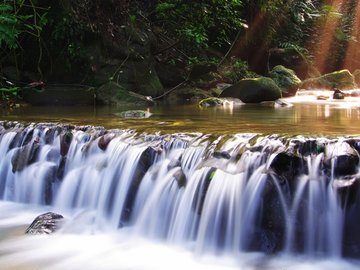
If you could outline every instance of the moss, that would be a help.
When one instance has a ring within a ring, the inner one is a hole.
[[[137,97],[131,95],[127,89],[128,89],[130,85],[122,84],[122,85],[114,83],[115,82],[108,82],[97,89],[97,101],[102,104],[109,105],[132,104],[139,104],[146,103],[145,101]]]
[[[306,80],[301,84],[301,88],[306,89],[329,89],[331,90],[335,88],[342,90],[347,90],[356,88],[357,86],[355,82],[354,76],[349,72],[350,71],[345,69],[343,70],[337,71],[322,75],[322,76],[315,78],[311,78]]]
[[[275,66],[269,74],[269,77],[272,78],[281,90],[283,96],[291,96],[295,95],[298,88],[301,82],[301,81],[297,76],[294,71],[285,67],[281,65],[277,65],[279,66]]]

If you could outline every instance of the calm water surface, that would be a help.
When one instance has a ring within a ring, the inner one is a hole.
[[[317,101],[315,96],[301,96],[285,100],[293,105],[289,107],[280,107],[272,103],[268,104],[258,104],[228,105],[223,107],[201,108],[196,104],[174,105],[157,105],[149,107],[88,107],[84,106],[64,107],[24,107],[2,112],[0,119],[5,120],[32,122],[55,122],[70,123],[80,125],[92,125],[103,126],[107,128],[127,128],[136,129],[142,132],[154,133],[159,131],[163,133],[184,132],[197,132],[219,134],[230,134],[246,132],[262,133],[267,134],[271,133],[295,135],[301,134],[306,135],[332,135],[336,136],[343,135],[360,135],[360,98],[348,98],[344,101],[329,100],[325,101]],[[152,114],[150,118],[144,119],[124,119],[117,114],[130,109],[136,109],[147,110]]]

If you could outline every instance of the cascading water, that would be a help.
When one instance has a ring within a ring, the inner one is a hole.
[[[153,239],[157,239],[180,246],[186,246],[198,254],[220,254],[232,256],[245,252],[254,251],[269,254],[278,252],[300,254],[311,256],[337,257],[346,256],[359,257],[360,243],[356,227],[353,223],[360,206],[357,195],[359,183],[358,171],[360,138],[316,139],[299,137],[263,136],[255,134],[238,134],[228,138],[213,138],[199,134],[147,135],[128,130],[105,130],[101,128],[65,126],[58,126],[51,124],[37,124],[23,125],[12,122],[2,122],[0,133],[0,199],[7,201],[12,201],[34,205],[48,205],[60,213],[87,213],[86,225],[97,231],[114,232],[124,230]]]

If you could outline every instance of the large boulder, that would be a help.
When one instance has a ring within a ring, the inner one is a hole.
[[[149,103],[144,96],[135,94],[129,91],[130,87],[129,85],[122,83],[123,84],[118,84],[114,82],[108,82],[103,85],[97,89],[97,101],[99,104],[110,105],[116,105],[137,104],[141,105]]]
[[[278,65],[273,68],[269,74],[269,77],[273,79],[276,84],[278,85],[282,92],[282,96],[286,97],[289,96],[294,96],[301,82],[301,81],[297,76],[294,71],[285,67],[281,65]]]
[[[26,229],[25,233],[28,234],[49,234],[53,233],[57,230],[58,230],[60,224],[63,219],[62,215],[51,212],[50,212],[37,216],[30,226]]]
[[[228,97],[239,98],[242,102],[247,103],[259,103],[265,101],[273,101],[282,97],[281,90],[271,78],[263,77],[259,77],[261,78],[256,78],[244,79],[233,85],[225,89],[220,95],[220,97]]]
[[[344,69],[344,70],[337,71],[330,73],[328,73],[316,78],[311,78],[303,81],[301,85],[300,84],[300,88],[305,89],[327,89],[331,90],[335,88],[339,89],[340,90],[347,90],[357,88],[354,77],[349,71],[349,70]]]

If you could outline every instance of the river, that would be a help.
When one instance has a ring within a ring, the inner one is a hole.
[[[343,257],[342,243],[344,239],[354,245],[360,244],[351,240],[353,227],[345,222],[350,215],[344,207],[333,184],[347,176],[336,170],[337,158],[344,151],[358,151],[360,128],[360,102],[355,98],[348,98],[344,101],[317,101],[314,95],[286,99],[289,106],[282,107],[272,103],[252,105],[229,104],[223,107],[200,108],[196,105],[159,105],[148,107],[22,107],[1,113],[1,120],[21,122],[8,125],[4,121],[0,139],[0,266],[2,270],[48,269],[104,269],[163,270],[167,269],[252,270],[317,270],[360,269],[360,260]],[[24,235],[24,231],[36,216],[48,211],[55,211],[65,216],[65,221],[60,231],[52,235]],[[301,161],[290,174],[277,175],[274,161],[279,153],[291,155],[294,145],[300,145]],[[119,112],[129,109],[147,110],[152,115],[146,119],[122,119]],[[70,127],[65,124],[78,125],[102,126],[108,129]],[[71,144],[64,149],[62,139],[71,132]],[[100,139],[110,133],[108,145],[100,147]],[[344,227],[348,228],[348,235],[342,233]],[[36,148],[35,159],[30,152]],[[36,124],[40,122],[60,124]],[[312,148],[308,148],[307,142],[311,142]],[[358,163],[353,170],[358,171]]]

